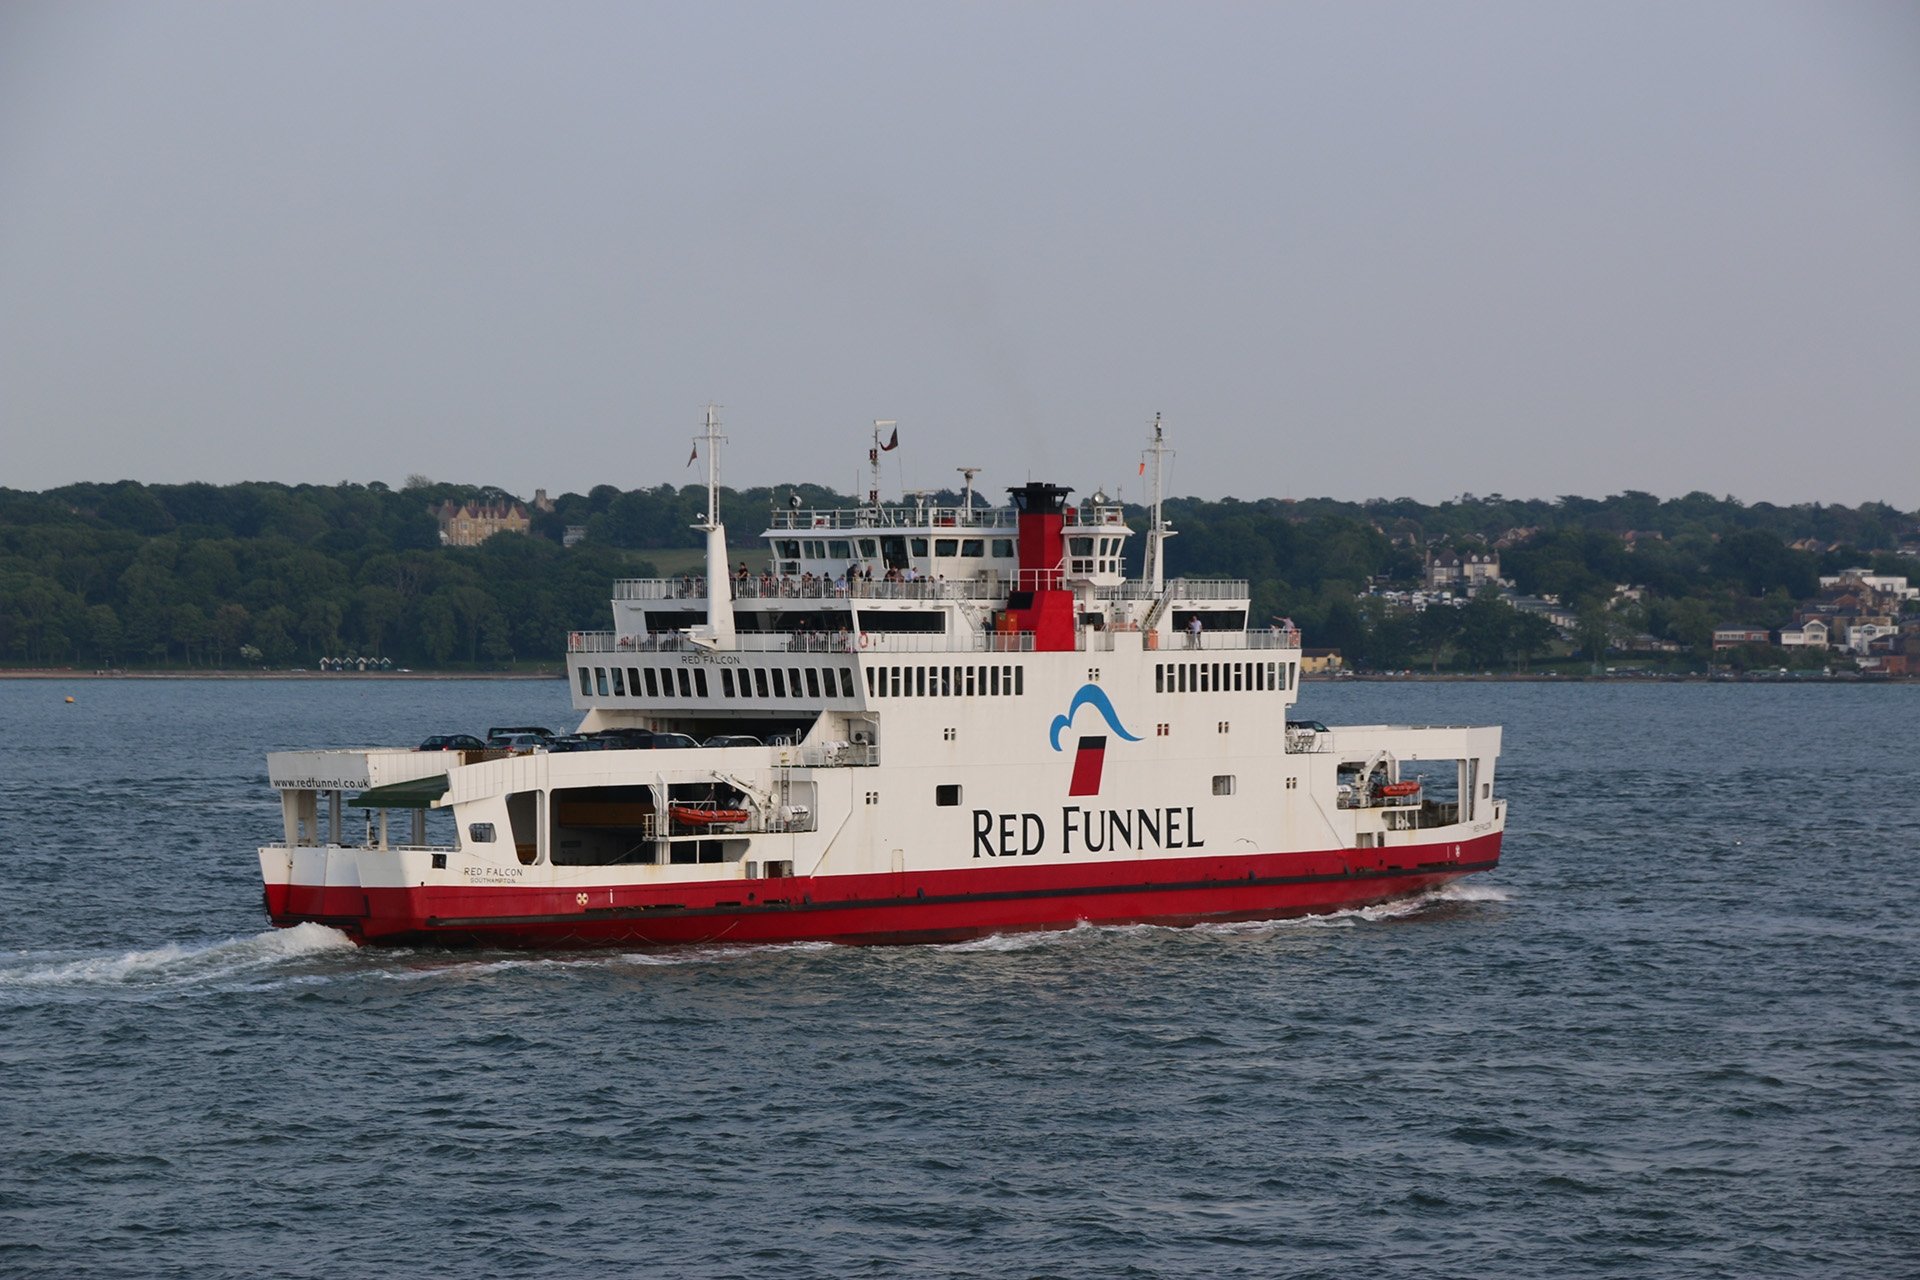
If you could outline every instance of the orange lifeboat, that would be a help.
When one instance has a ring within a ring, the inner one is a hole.
[[[669,808],[669,813],[673,820],[689,826],[703,826],[745,823],[750,817],[749,811],[738,809],[701,808],[689,806],[676,805]]]
[[[1393,798],[1413,796],[1420,792],[1421,784],[1417,781],[1407,781],[1383,784],[1378,789],[1378,794],[1383,797]]]

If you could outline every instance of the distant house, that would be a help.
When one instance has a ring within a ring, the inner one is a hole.
[[[1868,653],[1873,642],[1882,638],[1898,634],[1898,628],[1891,624],[1890,620],[1863,622],[1847,627],[1845,647],[1852,652],[1863,655]]]
[[[1485,584],[1498,584],[1500,577],[1500,562],[1497,552],[1461,554],[1451,550],[1429,552],[1427,564],[1427,586],[1433,590],[1472,594]]]
[[[1830,640],[1828,624],[1818,617],[1811,617],[1794,625],[1782,628],[1778,635],[1778,644],[1785,649],[1799,647],[1825,649],[1829,647]]]
[[[1772,643],[1772,633],[1766,628],[1743,624],[1723,624],[1714,628],[1712,644],[1714,649],[1718,650],[1747,645],[1767,645]]]
[[[1301,673],[1309,675],[1334,673],[1343,669],[1344,664],[1340,650],[1329,648],[1302,648]]]
[[[531,525],[526,506],[518,502],[493,504],[479,503],[455,503],[449,500],[431,509],[438,523],[442,546],[473,546],[500,532],[527,534]]]

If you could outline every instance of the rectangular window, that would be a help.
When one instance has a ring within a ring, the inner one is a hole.
[[[709,682],[705,668],[696,668],[693,672],[696,696],[701,699],[709,699]]]
[[[927,694],[927,668],[923,666],[914,668],[914,684],[915,696],[924,698]]]
[[[925,558],[928,554],[928,539],[924,537],[914,537],[909,540],[911,555],[920,558]]]
[[[496,835],[495,824],[488,822],[477,822],[469,824],[468,831],[470,840],[475,843],[495,843]]]
[[[902,696],[902,669],[896,666],[889,668],[890,674],[889,682],[892,696],[897,697]]]
[[[853,681],[850,668],[839,668],[839,680],[842,692],[842,696],[846,699],[851,700],[855,697]]]
[[[783,698],[787,696],[784,672],[778,668],[771,669],[773,696]]]
[[[1233,691],[1243,691],[1245,687],[1246,663],[1235,663],[1233,674]]]
[[[933,554],[937,557],[952,557],[957,555],[958,549],[958,540],[954,538],[937,538],[934,542],[934,550]]]
[[[1024,665],[1014,667],[1015,675],[1015,692],[1016,696],[1024,694]]]
[[[989,680],[989,696],[999,696],[1001,692],[1001,685],[1000,681],[1001,671],[998,666],[987,668]]]
[[[985,553],[985,543],[983,539],[971,538],[962,540],[960,554],[967,557],[983,557]]]
[[[590,669],[583,665],[579,670],[580,695],[590,697],[592,692]]]
[[[770,695],[766,669],[755,669],[754,674],[755,691],[758,698],[762,700],[768,699]]]
[[[875,669],[871,667],[865,667],[864,672],[868,698],[876,696],[875,683]]]
[[[659,690],[655,669],[650,667],[642,669],[642,673],[646,693],[649,698],[658,698]]]
[[[627,668],[627,675],[628,685],[631,696],[636,697],[641,696],[642,682],[638,668]]]
[[[789,668],[789,683],[792,696],[798,698],[802,696],[802,690],[803,686],[800,668]]]
[[[952,689],[951,682],[951,667],[943,666],[938,669],[939,680],[937,694],[942,697],[951,696]]]
[[[615,667],[611,669],[612,689],[614,697],[626,697],[626,689],[621,668]]]
[[[609,689],[607,669],[595,667],[595,676],[598,695],[602,697],[609,696]]]
[[[1015,557],[1014,542],[1009,539],[994,539],[992,545],[994,558],[1011,559]]]
[[[943,807],[952,807],[961,804],[962,787],[957,784],[936,785],[936,805]]]
[[[805,674],[808,696],[816,700],[821,696],[817,669],[807,667]]]
[[[969,666],[964,671],[965,689],[964,696],[972,697],[976,695],[976,668]]]
[[[691,699],[693,695],[692,691],[689,671],[685,667],[677,669],[677,680],[680,698]]]
[[[1229,796],[1235,794],[1236,775],[1214,775],[1212,779],[1212,794],[1216,796]]]
[[[721,682],[723,697],[732,698],[736,696],[732,670],[723,668],[721,672]]]
[[[848,540],[840,539],[828,541],[828,558],[834,560],[848,560],[852,558],[851,544]]]
[[[863,538],[858,541],[859,553],[861,558],[869,560],[875,559],[877,555],[876,540],[869,538]]]
[[[1165,693],[1165,671],[1164,664],[1155,663],[1155,689],[1156,693]]]

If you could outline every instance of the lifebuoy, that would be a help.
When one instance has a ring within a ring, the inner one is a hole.
[[[859,635],[858,640],[858,644],[861,649],[865,649],[869,647],[869,634],[863,631]]]

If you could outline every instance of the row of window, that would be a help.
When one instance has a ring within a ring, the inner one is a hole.
[[[825,667],[719,668],[721,697],[732,699],[807,698],[854,698],[854,685],[849,667]],[[579,684],[582,696],[664,698],[707,699],[711,689],[707,668],[702,666],[670,668],[640,667],[580,667]]]
[[[1020,696],[1024,694],[1024,667],[1010,664],[996,665],[881,666],[865,668],[869,696],[876,697]]]
[[[1156,663],[1155,668],[1155,689],[1159,693],[1250,691],[1284,691],[1292,689],[1297,679],[1296,664],[1270,661],[1241,661],[1237,662],[1200,662]]]
[[[879,562],[879,549],[875,538],[843,539],[777,539],[774,544],[776,557],[786,560],[799,559],[841,561],[859,560]],[[942,557],[985,558],[990,544],[993,558],[1015,559],[1015,541],[1009,538],[941,537],[931,540],[932,555]],[[924,560],[929,554],[929,540],[926,536],[907,539],[911,556]]]

